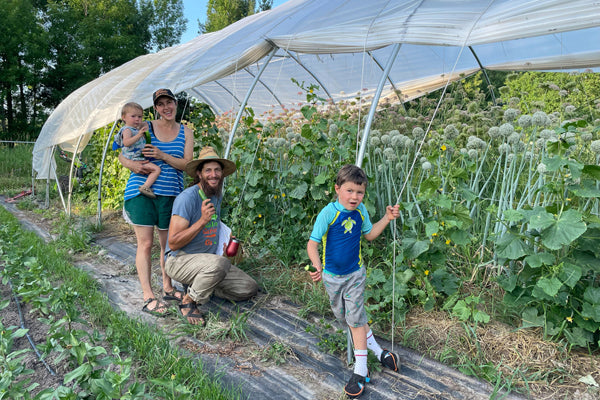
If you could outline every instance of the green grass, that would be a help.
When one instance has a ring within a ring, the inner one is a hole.
[[[197,360],[190,357],[172,345],[168,336],[162,332],[137,319],[132,319],[123,312],[114,310],[104,293],[99,290],[97,282],[85,272],[73,266],[69,261],[63,246],[56,242],[46,244],[32,232],[22,230],[17,220],[8,212],[0,207],[0,217],[3,226],[13,231],[14,247],[22,250],[26,255],[37,258],[47,271],[57,285],[67,281],[74,292],[79,293],[77,305],[95,327],[105,330],[106,339],[113,348],[117,347],[133,358],[138,380],[148,381],[165,377],[172,377],[173,383],[183,385],[198,398],[215,399],[237,399],[239,394],[223,390],[213,378],[205,373]]]
[[[33,144],[15,144],[13,147],[6,144],[0,144],[0,193],[7,195],[13,195],[27,189],[31,189],[32,165],[32,156]]]

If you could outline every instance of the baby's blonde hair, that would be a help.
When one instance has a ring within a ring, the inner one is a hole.
[[[137,103],[133,102],[128,102],[122,107],[121,116],[124,117],[127,112],[133,110],[138,110],[143,112],[143,110],[142,106]]]

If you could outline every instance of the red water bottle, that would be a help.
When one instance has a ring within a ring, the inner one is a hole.
[[[239,240],[232,236],[227,246],[226,251],[226,256],[231,257],[232,257],[236,256],[239,246]]]

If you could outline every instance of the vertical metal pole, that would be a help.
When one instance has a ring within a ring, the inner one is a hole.
[[[69,173],[68,189],[67,214],[69,216],[71,216],[71,202],[73,183],[72,184],[74,166],[77,155],[78,150],[82,139],[84,135],[80,135],[77,142],[72,158]]]
[[[101,189],[102,187],[102,183],[103,169],[107,152],[107,150],[113,136],[114,131],[116,127],[118,119],[114,121],[114,122],[111,130],[109,134],[103,150],[99,173],[98,189],[97,198],[97,226],[101,226],[102,204],[102,193]]]
[[[349,366],[352,362],[354,353],[353,342],[351,332],[349,328],[347,328],[347,363]]]
[[[63,207],[67,212],[67,207],[65,203],[64,197],[61,189],[60,186],[59,177],[58,179],[57,173],[55,168],[52,168],[52,172],[54,173],[54,178],[56,182],[58,192],[60,196],[63,206]]]
[[[252,83],[247,92],[246,96],[241,104],[237,114],[236,119],[233,125],[226,148],[224,158],[228,158],[235,133],[240,120],[242,115],[244,111],[250,96],[261,76],[264,71],[277,50],[278,50],[278,47],[274,47],[269,56],[254,79]]]
[[[368,140],[368,138],[376,109],[385,83],[388,78],[389,73],[401,46],[401,43],[396,43],[392,49],[392,54],[391,54],[381,78],[372,102],[364,129],[358,155],[357,153],[356,165],[361,168],[364,157]]]
[[[52,148],[49,160],[48,161],[49,164],[48,169],[48,173],[46,183],[46,193],[45,204],[45,208],[49,208],[49,200],[50,180],[50,172],[52,168],[52,163],[51,161],[54,156],[54,153],[56,146],[55,144]],[[55,180],[56,178],[56,172],[54,171]],[[64,207],[64,203],[63,201],[63,205]],[[58,185],[58,180],[57,183]]]
[[[34,197],[36,193],[35,192],[35,171],[33,167],[33,162],[32,165],[32,176],[31,174],[32,180],[32,197]]]

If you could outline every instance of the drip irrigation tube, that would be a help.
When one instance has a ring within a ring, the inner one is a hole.
[[[27,338],[34,351],[38,357],[39,361],[41,361],[52,376],[55,376],[56,374],[48,364],[43,360],[42,356],[37,349],[28,331],[25,335]],[[24,318],[21,309],[20,304],[14,292],[14,289],[12,283],[9,278],[8,282],[10,286],[13,297],[17,306],[18,312],[20,318],[21,324],[21,329],[27,329],[24,324]]]

